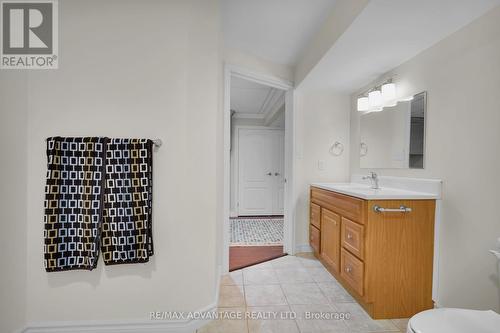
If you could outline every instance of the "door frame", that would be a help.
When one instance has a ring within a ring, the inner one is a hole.
[[[239,154],[240,150],[239,145],[239,134],[240,130],[253,130],[251,129],[260,130],[277,131],[281,131],[285,134],[285,129],[276,127],[256,126],[239,125],[234,127],[235,134],[233,143],[232,148],[234,151],[234,156],[235,166],[237,166],[234,171],[233,178],[232,180],[236,182],[234,190],[237,200],[236,205],[239,201],[240,194],[239,189],[240,191],[239,181],[240,183],[239,174]],[[239,204],[235,209],[239,214]]]
[[[230,95],[231,77],[237,77],[254,82],[276,88],[281,89],[286,91],[285,96],[285,159],[284,164],[286,184],[285,182],[284,223],[284,239],[283,244],[285,253],[291,254],[295,254],[295,216],[293,200],[294,182],[295,122],[294,99],[294,87],[292,82],[276,77],[252,71],[242,67],[229,64],[224,64],[223,121],[223,199],[222,228],[220,228],[222,233],[222,247],[220,255],[221,270],[223,274],[229,271],[229,231],[230,209],[230,186],[231,182],[230,167],[231,127]]]

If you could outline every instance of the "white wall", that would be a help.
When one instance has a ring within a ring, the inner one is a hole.
[[[296,164],[295,175],[295,199],[296,227],[295,244],[300,250],[309,244],[309,186],[311,182],[325,181],[332,182],[343,182],[349,180],[349,113],[345,111],[350,108],[350,97],[345,94],[338,94],[328,91],[306,91],[299,88],[296,92],[295,99],[296,123],[295,127],[296,133],[296,143],[295,160]],[[336,140],[344,144],[345,150],[341,156],[334,156],[329,153],[329,148]],[[324,170],[319,170],[318,161],[323,161]]]
[[[426,162],[425,170],[402,170],[380,169],[376,171],[383,175],[437,178],[444,180],[443,194],[440,265],[440,280],[438,288],[438,301],[440,306],[500,310],[499,280],[495,260],[487,251],[496,246],[496,238],[500,236],[500,215],[498,211],[500,180],[500,156],[499,152],[500,136],[500,108],[499,104],[500,70],[500,6],[489,13],[392,71],[397,77],[402,96],[428,91]],[[355,105],[356,94],[352,95],[351,127],[351,173],[367,173],[359,168],[359,120]]]
[[[297,85],[299,85],[324,56],[326,53],[335,43],[367,5],[370,0],[335,0],[335,3],[328,18],[311,40],[309,44],[303,51],[300,59],[294,69],[294,78]]]
[[[214,302],[216,280],[216,219],[217,197],[216,166],[217,122],[220,118],[219,99],[220,65],[218,41],[219,28],[217,1],[198,0],[184,1],[63,1],[59,2],[60,32],[60,68],[56,71],[30,71],[28,91],[21,91],[29,98],[28,145],[27,304],[27,321],[149,319],[149,311],[197,310]],[[43,206],[46,163],[44,138],[55,135],[162,138],[164,144],[154,156],[154,229],[155,255],[148,264],[103,266],[102,260],[94,271],[78,271],[46,273],[43,267]]]
[[[25,319],[26,309],[26,197],[27,139],[27,112],[28,102],[26,98],[27,77],[26,72],[20,72],[1,70],[0,75],[0,154],[1,158],[0,189],[0,224],[2,228],[0,235],[1,250],[0,255],[1,270],[0,279],[0,332],[10,332],[23,326]]]
[[[292,82],[294,77],[293,68],[289,66],[275,63],[269,61],[245,52],[232,48],[223,46],[222,50],[224,62],[227,64],[238,66],[258,73],[276,77]]]

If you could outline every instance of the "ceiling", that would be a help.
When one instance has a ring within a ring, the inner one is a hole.
[[[296,64],[308,43],[321,26],[332,10],[335,0],[222,0],[221,4],[222,16],[222,26],[225,46],[243,51],[273,62],[279,64],[292,66]]]
[[[270,115],[276,113],[284,105],[285,99],[285,92],[282,90],[274,88],[236,77],[231,77],[231,87],[230,106],[231,110],[235,112],[237,118],[241,118],[264,119]]]
[[[468,24],[500,3],[500,0],[386,0],[372,0],[316,66],[300,84],[300,88],[326,89],[344,92],[353,92],[406,61]]]

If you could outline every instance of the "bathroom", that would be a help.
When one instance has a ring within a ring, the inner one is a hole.
[[[42,0],[51,6],[51,16],[37,6],[31,19],[25,22],[21,14],[32,2],[0,1],[2,24],[6,17],[19,25],[0,24],[3,29],[13,29],[12,34],[3,33],[0,58],[23,57],[9,49],[17,46],[28,58],[50,44],[53,62],[25,69],[22,62],[0,61],[1,223],[0,331],[9,333],[66,332],[461,332],[470,326],[469,332],[498,332],[500,311],[499,259],[500,218],[498,214],[500,179],[500,110],[497,91],[500,86],[500,0],[188,0],[184,1],[130,0]],[[48,162],[47,138],[144,138],[151,145],[152,191],[152,237],[155,252],[148,262],[108,266],[101,257],[91,270],[45,271],[45,206]],[[229,223],[231,216],[231,112],[230,93],[232,76],[285,91],[283,182],[283,251],[286,256],[229,272]],[[53,23],[48,30],[37,30],[35,19]],[[151,315],[158,312],[187,314],[173,319]],[[25,45],[37,44],[33,50],[18,47],[26,36]],[[28,22],[25,35],[17,29]],[[250,316],[271,312],[275,317]]]

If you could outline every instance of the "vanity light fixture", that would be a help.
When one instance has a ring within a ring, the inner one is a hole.
[[[369,111],[370,107],[369,106],[369,101],[368,97],[364,96],[360,97],[359,97],[357,101],[357,110],[363,112]]]
[[[361,112],[377,112],[381,111],[386,107],[392,107],[396,106],[398,102],[403,101],[410,101],[414,98],[412,96],[401,98],[397,98],[397,93],[396,84],[394,83],[392,77],[380,85],[378,85],[361,94],[360,95],[357,100],[357,110]]]
[[[375,111],[380,109],[383,107],[383,103],[382,94],[380,90],[374,90],[370,92],[369,91],[368,97],[369,101],[370,111]]]
[[[392,107],[397,105],[396,92],[396,87],[394,83],[390,82],[386,83],[381,86],[381,92],[384,105],[384,107]]]

